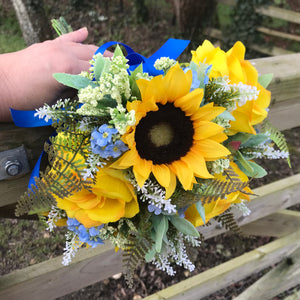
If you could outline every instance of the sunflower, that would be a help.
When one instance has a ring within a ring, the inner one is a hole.
[[[135,110],[136,123],[130,127],[122,139],[128,146],[129,150],[122,155],[111,167],[119,169],[126,169],[133,166],[133,172],[139,186],[142,187],[152,173],[160,185],[166,189],[166,198],[170,197],[176,188],[177,177],[185,190],[191,189],[196,177],[205,178],[214,178],[207,170],[206,162],[227,156],[231,153],[221,144],[227,137],[223,132],[224,128],[212,122],[213,119],[226,109],[219,107],[213,107],[212,103],[199,107],[203,97],[203,89],[196,89],[190,92],[192,81],[192,70],[185,72],[176,64],[165,76],[159,75],[150,80],[141,79],[137,81],[142,100],[136,100],[127,104],[128,111]]]

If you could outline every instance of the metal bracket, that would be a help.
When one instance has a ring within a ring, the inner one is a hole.
[[[26,151],[24,145],[20,146],[20,147],[0,152],[0,180],[9,179],[15,178],[30,172],[30,168]]]

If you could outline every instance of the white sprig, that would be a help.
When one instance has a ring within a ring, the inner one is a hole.
[[[66,244],[64,249],[63,258],[62,264],[66,266],[69,265],[75,255],[80,247],[81,247],[83,243],[80,241],[78,235],[71,231],[68,231],[66,234]]]

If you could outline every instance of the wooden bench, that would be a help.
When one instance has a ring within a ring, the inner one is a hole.
[[[271,6],[263,6],[255,8],[255,12],[265,18],[268,17],[278,19],[287,22],[296,24],[300,24],[300,13],[292,10],[285,9],[270,5]],[[268,38],[272,38],[276,37],[282,41],[291,41],[300,42],[300,36],[296,34],[289,32],[284,32],[270,28],[267,23],[265,26],[258,26],[256,29],[259,33]],[[269,56],[273,56],[289,54],[295,53],[293,51],[280,47],[267,45],[267,43],[263,44],[252,43],[249,46],[250,49],[254,50],[259,53],[265,54]],[[209,38],[213,38],[223,42],[223,32],[218,28],[206,28],[204,32]],[[237,0],[217,0],[218,4],[227,6],[233,8],[236,4]]]
[[[279,265],[235,299],[268,299],[300,283],[300,277],[298,273],[300,261],[299,255],[300,243],[300,212],[285,209],[300,202],[300,174],[298,174],[255,189],[255,194],[259,195],[248,204],[252,213],[246,217],[239,215],[237,219],[244,232],[251,234],[277,237],[276,240],[234,259],[194,276],[146,298],[147,299],[199,299],[265,268],[279,262]],[[57,257],[49,260],[5,275],[0,278],[0,299],[41,299],[41,294],[44,299],[53,299],[67,294],[121,272],[121,251],[115,253],[114,248],[109,244],[91,249],[81,249],[68,267],[62,265],[62,257]],[[274,77],[270,87],[272,94],[272,103],[270,109],[269,118],[273,124],[282,130],[300,126],[300,67],[300,54],[295,54],[252,60],[260,74],[274,73]],[[18,128],[11,124],[0,124],[0,152],[23,145],[27,150],[30,166],[37,159],[43,144],[51,132],[49,128],[28,129]],[[0,181],[0,205],[3,216],[12,216],[14,205],[18,198],[26,189],[29,174],[19,178],[8,180]],[[213,237],[226,231],[215,223],[208,227],[199,228],[206,238]],[[288,256],[293,264],[287,264],[285,260]],[[283,272],[284,277],[277,276]]]

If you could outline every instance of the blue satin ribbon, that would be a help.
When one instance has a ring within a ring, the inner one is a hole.
[[[125,44],[113,41],[104,44],[98,48],[95,54],[99,53],[103,54],[105,50],[114,45],[117,44],[124,46],[127,52],[127,57],[129,66],[129,71],[131,72],[137,67],[141,64],[143,65],[143,71],[148,73],[152,76],[156,76],[164,73],[154,68],[154,64],[156,60],[162,57],[168,57],[176,60],[189,44],[188,40],[169,39],[163,46],[152,55],[148,58],[146,58],[140,54],[135,52],[132,48]],[[24,111],[20,110],[10,109],[13,120],[15,124],[20,127],[37,127],[48,126],[53,123],[50,119],[47,123],[44,119],[40,119],[36,114],[36,111]],[[39,177],[40,166],[42,158],[45,153],[43,150],[31,174],[29,181],[28,188],[32,190],[31,185],[35,186],[35,177]]]

